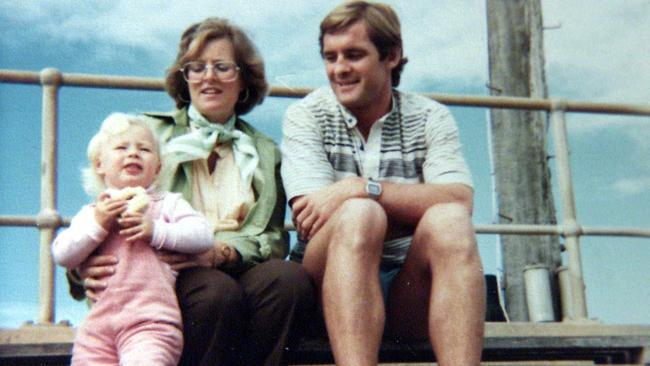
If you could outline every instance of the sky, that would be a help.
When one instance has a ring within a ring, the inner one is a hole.
[[[268,79],[272,85],[315,88],[327,84],[317,42],[319,22],[336,3],[329,1],[272,0],[167,2],[154,0],[124,1],[25,0],[0,2],[0,68],[36,72],[51,66],[62,72],[162,78],[175,57],[180,34],[187,26],[208,16],[223,16],[243,27],[258,47],[266,63]],[[546,73],[549,95],[579,101],[650,104],[650,2],[646,0],[542,0],[544,23]],[[587,114],[568,114],[569,141],[579,223],[588,226],[617,226],[650,229],[650,117],[628,117]],[[488,72],[485,2],[472,0],[389,0],[401,18],[405,52],[410,61],[405,69],[400,87],[402,91],[487,95]],[[650,238],[582,237],[581,248],[589,317],[610,324],[650,324],[650,275],[647,269],[650,258]],[[103,119],[113,111],[132,112],[173,109],[173,101],[163,92],[127,91],[65,87],[59,93],[58,209],[63,216],[73,216],[89,199],[81,190],[80,169],[86,164],[85,148]],[[0,211],[0,215],[36,215],[39,210],[41,88],[36,85],[0,84]],[[38,318],[38,231],[30,227],[0,227],[0,327],[13,327]],[[453,107],[452,111],[458,123],[464,152],[475,180],[475,224],[495,223],[489,159],[486,109]],[[271,97],[244,118],[279,142],[282,116],[292,99]],[[56,270],[56,321],[66,319],[77,325],[86,313],[86,306],[69,298],[62,268]],[[500,274],[496,235],[477,236],[486,273]]]

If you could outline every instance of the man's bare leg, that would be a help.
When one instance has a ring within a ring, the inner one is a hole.
[[[389,322],[391,330],[398,335],[424,338],[428,334],[439,365],[479,365],[483,343],[485,308],[485,296],[484,277],[470,215],[463,206],[455,204],[444,204],[430,208],[419,223],[406,260],[391,289],[389,304]]]
[[[379,267],[387,222],[386,216],[381,206],[372,200],[354,199],[345,202],[310,242],[307,248],[303,264],[320,286],[321,296],[326,324],[335,360],[337,365],[376,365],[378,361],[378,353],[385,322],[385,310],[379,282]]]

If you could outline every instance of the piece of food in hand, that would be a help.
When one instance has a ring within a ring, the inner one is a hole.
[[[146,192],[142,194],[137,194],[131,198],[128,202],[126,213],[127,212],[133,213],[138,212],[144,212],[148,206],[150,199]]]
[[[120,190],[116,190],[112,189],[108,191],[109,195],[114,199],[122,199],[128,201],[126,211],[122,214],[129,213],[144,212],[149,204],[150,199],[144,188],[139,186],[137,187],[126,187]]]

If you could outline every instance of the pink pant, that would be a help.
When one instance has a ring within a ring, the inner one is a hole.
[[[75,341],[71,366],[103,365],[140,365],[177,366],[180,357],[183,339],[181,330],[176,326],[171,324],[148,322],[132,327],[112,336],[108,325],[97,327],[81,327]]]

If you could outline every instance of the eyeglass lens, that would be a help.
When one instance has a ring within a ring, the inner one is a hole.
[[[195,61],[186,63],[181,70],[186,81],[191,82],[200,82],[207,72],[208,69],[211,68],[219,80],[227,82],[228,81],[233,81],[238,75],[239,68],[235,63],[227,62],[216,62],[212,64],[199,61]]]

